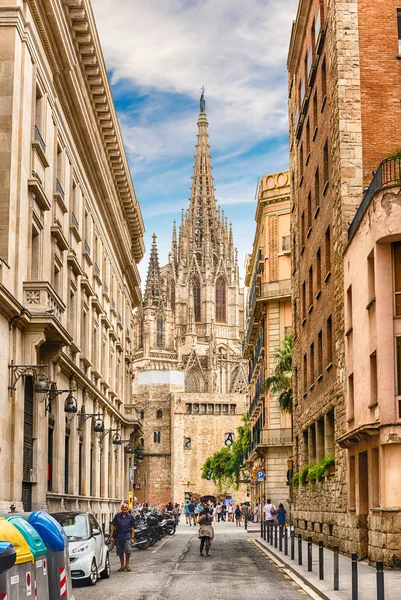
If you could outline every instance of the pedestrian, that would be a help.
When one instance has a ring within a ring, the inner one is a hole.
[[[287,512],[284,507],[285,506],[281,503],[280,502],[277,511],[277,517],[278,523],[280,530],[280,534],[282,537],[284,528],[286,521],[286,516]]]
[[[180,508],[178,503],[175,503],[175,505],[173,509],[174,518],[176,526],[178,526],[180,513]]]
[[[225,503],[223,503],[222,506],[222,510],[221,515],[222,521],[226,522],[226,514],[227,508]]]
[[[222,513],[222,506],[220,501],[219,501],[216,507],[217,521],[219,523],[221,519]]]
[[[170,499],[169,503],[167,503],[166,507],[166,511],[168,512],[172,512],[174,508],[173,504],[172,503]]]
[[[247,523],[249,516],[249,506],[245,503],[243,503],[241,508],[242,516],[244,520],[245,525],[245,529],[247,527]]]
[[[189,521],[190,515],[188,502],[185,502],[184,507],[185,516],[186,520],[186,524],[187,524],[191,521]]]
[[[255,524],[256,522],[257,524],[258,520],[259,507],[257,503],[254,508],[254,516],[253,520]]]
[[[272,503],[270,498],[266,500],[268,501],[264,507],[265,520],[266,520],[268,526],[273,526],[274,522],[274,517],[277,513],[276,508]]]
[[[232,522],[233,520],[233,510],[234,512],[233,506],[231,501],[228,505],[227,509],[228,517],[228,521]]]
[[[236,527],[241,526],[241,510],[240,505],[236,505],[235,510],[234,512],[235,516]]]
[[[200,541],[200,555],[203,556],[203,551],[206,543],[206,556],[209,556],[209,550],[211,541],[214,537],[214,530],[212,524],[214,516],[210,514],[210,509],[207,503],[205,503],[199,514],[198,519],[198,523],[200,526],[198,534]]]
[[[132,544],[134,540],[134,519],[132,515],[128,513],[128,504],[124,502],[121,506],[121,512],[117,513],[112,520],[112,524],[110,538],[111,543],[115,543],[117,555],[120,559],[121,566],[118,570],[119,572],[126,571],[131,571],[130,564],[130,557],[132,549]]]
[[[191,527],[192,523],[193,523],[195,527],[195,505],[192,501],[188,504],[189,518],[189,524]]]

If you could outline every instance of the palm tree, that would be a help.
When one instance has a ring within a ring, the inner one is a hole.
[[[278,402],[282,411],[292,413],[293,404],[292,383],[292,347],[293,339],[291,334],[288,334],[284,339],[282,343],[282,347],[276,348],[274,353],[274,357],[277,362],[272,375],[265,380],[266,389],[270,390],[272,394],[278,395]]]

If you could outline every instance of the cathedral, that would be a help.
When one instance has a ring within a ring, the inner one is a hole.
[[[141,443],[143,459],[135,468],[135,494],[139,501],[154,503],[171,501],[180,503],[190,498],[231,496],[233,490],[217,490],[213,483],[201,479],[201,469],[206,458],[235,439],[235,433],[247,408],[247,365],[242,356],[242,342],[244,331],[244,291],[239,284],[238,253],[234,246],[232,227],[224,213],[216,204],[208,139],[208,123],[205,110],[204,93],[201,97],[195,160],[189,206],[182,214],[180,226],[173,225],[171,249],[166,266],[159,266],[156,234],[153,238],[143,302],[134,317],[135,346],[134,363],[134,401],[139,408],[142,425]],[[246,492],[242,487],[233,495],[239,500],[245,500]]]

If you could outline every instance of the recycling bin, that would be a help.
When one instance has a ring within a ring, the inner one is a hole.
[[[44,600],[49,600],[49,590],[47,564],[47,550],[45,545],[39,534],[33,526],[25,519],[18,515],[9,515],[5,518],[16,527],[24,537],[35,560],[34,565],[34,596]]]
[[[14,525],[4,518],[0,516],[0,540],[11,543],[15,549],[16,555],[15,562],[13,566],[4,572],[0,574],[0,598],[3,597],[9,600],[23,600],[30,597],[34,597],[34,558],[24,537]]]
[[[16,561],[16,551],[14,547],[10,542],[0,541],[0,574],[1,574],[13,567]]]
[[[43,511],[36,511],[29,514],[28,521],[39,534],[46,546],[48,553],[46,569],[47,570],[49,589],[49,596],[51,600],[65,599],[74,600],[72,588],[68,544],[68,539],[61,525],[50,515]],[[1,528],[0,530],[0,539],[1,537]]]

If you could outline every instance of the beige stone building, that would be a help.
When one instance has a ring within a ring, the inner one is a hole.
[[[274,353],[286,335],[292,332],[291,298],[290,229],[290,192],[289,171],[264,176],[260,183],[255,217],[256,229],[252,251],[247,260],[245,283],[248,287],[247,327],[243,345],[243,355],[249,362],[249,377],[251,444],[248,452],[247,463],[251,476],[251,509],[257,505],[261,508],[269,496],[276,505],[282,501],[288,510],[289,488],[287,484],[288,461],[292,455],[292,439],[291,416],[281,411],[276,397],[266,390],[264,383],[275,367]],[[265,472],[258,480],[257,472]]]
[[[172,501],[182,503],[186,497],[198,498],[208,495],[216,497],[220,493],[213,484],[201,478],[201,468],[206,458],[232,441],[246,409],[247,388],[246,381],[246,366],[241,353],[241,341],[243,334],[243,291],[239,284],[238,262],[231,228],[223,212],[216,207],[207,131],[208,124],[202,95],[194,170],[189,208],[183,215],[178,235],[174,224],[168,264],[159,268],[155,235],[152,247],[143,304],[135,316],[135,331],[136,351],[134,355],[136,382],[134,399],[143,420],[143,434],[142,438],[144,461],[137,467],[136,478],[141,487],[135,496],[152,503]],[[242,489],[237,495],[242,501],[246,497]]]
[[[132,183],[90,3],[86,0],[8,0],[2,3],[0,14],[0,132],[1,142],[0,165],[0,328],[1,334],[0,395],[3,408],[0,424],[1,467],[0,508],[7,511],[12,503],[19,509],[91,509],[105,523],[128,491],[130,462],[123,445],[112,445],[113,434],[128,440],[138,427],[137,411],[132,403],[132,309],[140,302],[139,279],[136,263],[143,257],[143,223]],[[103,425],[104,431],[96,434],[94,424]],[[50,386],[49,395],[36,390]]]
[[[373,474],[377,467],[383,479],[386,466],[386,449],[379,451],[378,466],[375,453],[357,445],[348,450],[353,431],[369,417],[374,424],[385,429],[388,424],[386,412],[373,406],[357,416],[347,409],[354,384],[363,375],[356,370],[353,379],[352,363],[345,363],[352,353],[346,352],[345,319],[344,253],[348,240],[349,225],[363,199],[363,192],[383,158],[398,149],[401,132],[400,79],[400,12],[396,1],[371,2],[367,0],[332,1],[300,0],[296,20],[293,27],[288,57],[292,220],[292,271],[294,334],[294,446],[295,472],[306,474],[306,465],[313,465],[335,453],[335,472],[327,471],[321,480],[294,487],[295,519],[296,530],[328,545],[339,545],[341,551],[374,559],[385,525],[384,510],[377,514],[379,495],[369,493],[359,501],[354,501],[350,475],[359,463],[356,454],[362,453],[358,478],[363,478],[365,472]],[[394,349],[390,343],[380,360],[394,362]],[[397,563],[398,551],[384,556],[387,565]],[[354,318],[365,322],[365,313],[360,306]],[[362,495],[373,488],[361,485],[359,489]],[[377,239],[370,238],[371,250],[375,252]],[[359,275],[362,283],[365,277],[365,265]]]

